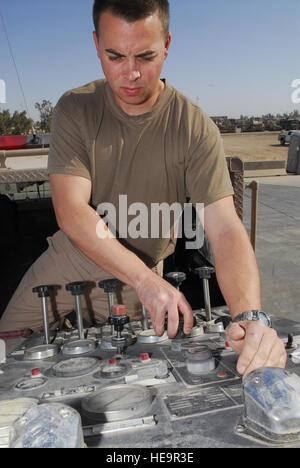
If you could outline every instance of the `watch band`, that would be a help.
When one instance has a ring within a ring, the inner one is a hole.
[[[240,314],[233,319],[233,322],[238,323],[236,322],[251,321],[260,321],[270,328],[272,328],[272,324],[271,319],[268,314],[261,310],[257,309],[255,310],[246,311]]]

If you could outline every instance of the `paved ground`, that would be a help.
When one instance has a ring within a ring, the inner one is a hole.
[[[280,316],[300,321],[300,176],[289,175],[281,177],[269,177],[250,179],[246,181],[257,180],[259,184],[259,193],[257,239],[257,247],[256,252],[261,274],[262,286],[263,306],[265,310]],[[249,229],[250,223],[250,210],[251,202],[250,198],[251,192],[247,190],[245,194],[244,207],[245,213],[244,222]]]

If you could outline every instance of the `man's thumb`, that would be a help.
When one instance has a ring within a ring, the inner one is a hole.
[[[227,339],[229,340],[238,341],[243,339],[245,335],[245,330],[237,323],[232,323],[227,327],[226,331]]]

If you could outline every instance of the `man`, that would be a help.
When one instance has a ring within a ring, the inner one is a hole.
[[[258,367],[267,366],[285,367],[286,357],[284,346],[275,331],[259,320],[251,321],[256,316],[245,312],[261,309],[260,283],[256,260],[246,232],[234,209],[231,187],[220,136],[213,122],[197,107],[160,77],[171,41],[169,30],[169,6],[167,0],[96,0],[94,6],[94,42],[106,78],[65,94],[58,103],[53,123],[49,170],[54,207],[60,230],[49,242],[49,249],[27,273],[8,307],[0,324],[0,329],[9,329],[12,323],[25,323],[24,310],[34,307],[29,296],[33,286],[57,280],[61,284],[77,279],[101,279],[104,273],[119,279],[126,285],[128,302],[133,301],[132,291],[149,312],[157,335],[163,334],[165,316],[168,311],[168,335],[174,337],[178,327],[178,311],[184,316],[184,330],[188,335],[193,325],[192,311],[184,296],[161,277],[161,263],[174,249],[174,239],[135,239],[98,235],[108,230],[94,208],[105,201],[117,207],[117,212],[122,215],[122,210],[119,206],[120,195],[126,195],[129,203],[140,202],[150,208],[152,203],[183,203],[188,195],[193,203],[204,203],[205,229],[212,248],[219,283],[233,319],[239,320],[228,328],[228,338],[232,347],[240,353],[237,369],[243,375]],[[67,304],[66,293],[60,290],[58,314],[62,316]]]

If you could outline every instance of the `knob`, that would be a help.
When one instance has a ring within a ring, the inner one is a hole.
[[[188,336],[184,332],[184,318],[182,314],[180,312],[179,314],[179,321],[177,333],[174,339],[182,339]],[[165,321],[165,325],[164,327],[166,331],[168,328],[168,314],[166,314]],[[197,323],[196,320],[195,316],[194,318],[193,327],[195,327]]]
[[[117,287],[118,287],[123,284],[122,283],[120,280],[112,278],[112,279],[103,280],[98,283],[99,288],[103,289],[105,293],[111,293],[116,291]]]
[[[203,345],[195,349],[191,349],[186,352],[185,355],[187,369],[191,374],[198,375],[205,374],[215,369],[216,367],[216,363],[211,350],[207,346]]]
[[[119,333],[123,331],[124,327],[125,324],[129,323],[129,318],[127,314],[126,313],[126,306],[124,305],[117,305],[112,307],[112,314],[108,319],[109,323],[114,326],[115,331]]]
[[[87,288],[88,284],[88,282],[84,282],[76,282],[70,283],[66,285],[66,290],[72,292],[70,293],[74,296],[78,296],[83,294]]]
[[[43,297],[48,297],[50,296],[50,292],[54,290],[54,286],[48,285],[43,285],[35,287],[31,290],[35,293],[38,293],[38,297],[42,298]]]
[[[165,275],[165,279],[171,284],[178,289],[179,289],[181,285],[186,279],[186,274],[183,272],[170,272]]]
[[[215,272],[215,268],[214,267],[204,266],[202,267],[196,268],[195,270],[197,273],[199,278],[202,279],[210,279],[212,274]]]

